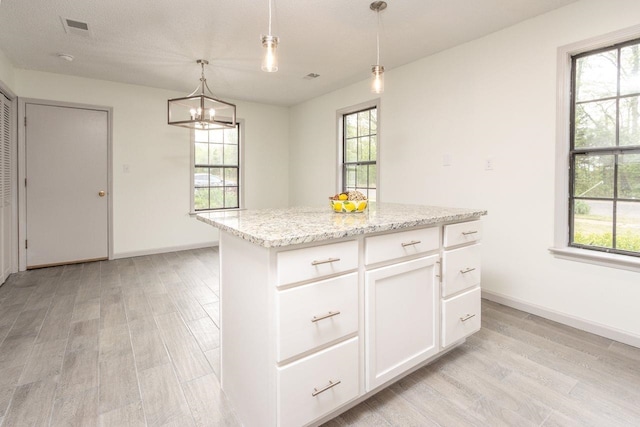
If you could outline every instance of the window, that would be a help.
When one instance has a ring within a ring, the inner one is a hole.
[[[221,209],[231,209],[240,208],[240,126],[238,123],[235,129],[218,129],[206,131],[198,130],[193,132],[193,206],[194,211],[199,211]]]
[[[378,108],[375,106],[342,115],[342,148],[341,179],[343,192],[356,190],[366,195],[370,201],[376,201],[377,185],[378,128]]]
[[[640,256],[640,39],[572,56],[571,69],[572,73],[570,146],[569,157],[569,246],[625,255]]]

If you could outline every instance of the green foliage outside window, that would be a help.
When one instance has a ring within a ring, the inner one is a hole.
[[[571,160],[572,164],[572,189],[571,244],[586,247],[640,256],[640,40],[598,51],[579,55],[574,58],[573,115]]]
[[[370,201],[376,200],[378,143],[377,132],[377,108],[368,109],[344,115],[343,144],[343,191],[357,190],[366,195]]]
[[[194,174],[193,178],[194,188],[194,210],[199,211],[205,210],[239,208],[239,125],[234,129],[219,129],[207,131],[195,131],[194,140]]]

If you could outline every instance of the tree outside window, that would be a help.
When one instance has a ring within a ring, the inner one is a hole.
[[[239,136],[240,130],[238,123],[234,129],[194,130],[193,183],[193,189],[194,193],[193,204],[194,211],[239,208],[240,172],[240,151]]]
[[[376,201],[377,179],[378,129],[377,108],[374,107],[343,115],[343,131],[342,152],[343,156],[342,171],[342,192],[355,191],[361,192],[371,201]]]
[[[604,49],[576,55],[572,61],[573,82],[572,95],[570,171],[570,244],[577,247],[630,255],[640,256],[640,39]]]

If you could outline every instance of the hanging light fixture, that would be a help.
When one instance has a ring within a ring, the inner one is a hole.
[[[223,128],[235,128],[236,124],[236,105],[214,98],[204,76],[204,66],[208,64],[208,60],[200,59],[195,62],[201,66],[201,74],[200,83],[192,93],[186,97],[169,99],[168,102],[168,124],[194,129],[203,130],[207,130]]]
[[[384,92],[384,66],[380,65],[380,43],[379,39],[380,25],[380,12],[386,9],[387,5],[386,1],[375,1],[370,4],[370,9],[376,12],[377,18],[376,44],[377,50],[376,65],[372,65],[371,86],[371,92],[379,94]]]
[[[268,34],[261,37],[263,47],[265,48],[265,52],[262,63],[261,69],[266,72],[275,72],[278,70],[278,66],[276,52],[279,41],[279,39],[277,36],[273,36],[271,32],[272,28],[272,0],[268,0],[269,4],[269,21]]]

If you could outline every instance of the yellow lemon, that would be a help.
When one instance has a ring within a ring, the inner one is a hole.
[[[344,193],[341,193],[339,196],[339,200],[342,200],[343,201],[348,199],[348,195]]]
[[[367,206],[367,202],[365,201],[361,201],[358,206],[357,210],[360,212],[364,211],[364,210]]]
[[[333,204],[333,209],[337,212],[341,212],[342,210],[342,203],[338,201],[334,201]]]
[[[344,202],[344,209],[348,212],[352,212],[356,208],[354,203],[350,202]]]

